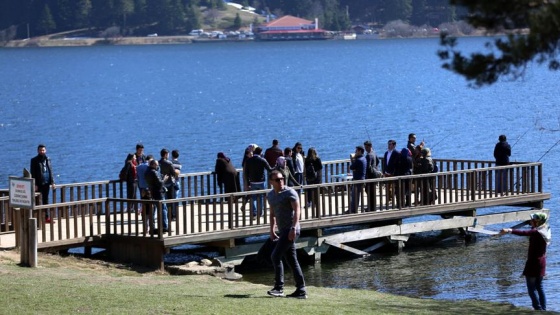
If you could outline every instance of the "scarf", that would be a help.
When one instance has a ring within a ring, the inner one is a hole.
[[[541,235],[545,241],[548,247],[549,244],[550,246],[551,238],[551,230],[549,225],[545,223],[545,224],[542,225],[536,228],[537,230]]]

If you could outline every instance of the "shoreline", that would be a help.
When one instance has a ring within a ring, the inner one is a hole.
[[[183,35],[181,36],[168,36],[146,37],[128,37],[112,38],[108,39],[104,38],[59,38],[53,39],[46,36],[20,40],[12,40],[8,42],[0,48],[18,48],[41,47],[77,47],[100,46],[140,45],[180,45],[200,43],[236,43],[259,42],[259,40],[250,38],[241,39],[239,38],[215,39],[209,38],[201,38]],[[365,37],[358,35],[358,38],[351,40],[345,40],[341,38],[334,38],[331,40],[342,41],[370,41],[392,39],[412,39],[439,38],[439,36],[390,38],[375,36],[367,36]],[[471,36],[460,36],[463,37],[476,37],[484,35],[478,34]]]

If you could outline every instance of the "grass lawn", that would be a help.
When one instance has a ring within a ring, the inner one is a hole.
[[[228,281],[209,276],[172,276],[165,273],[134,269],[130,266],[76,257],[64,257],[39,253],[38,268],[19,267],[19,253],[11,251],[0,252],[0,313],[5,314],[203,314],[390,314],[487,314],[533,314],[532,310],[510,305],[477,301],[440,301],[428,299],[417,299],[363,290],[339,289],[308,287],[308,300],[268,297],[265,292],[271,287],[240,281],[236,282]],[[288,286],[286,290],[289,294],[295,288]]]

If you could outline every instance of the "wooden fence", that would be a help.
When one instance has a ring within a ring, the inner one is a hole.
[[[354,216],[359,221],[359,215],[399,210],[408,210],[397,213],[404,217],[496,205],[516,204],[530,201],[535,195],[542,194],[542,163],[518,163],[508,166],[496,167],[489,161],[437,160],[440,172],[431,174],[404,176],[358,181],[339,181],[333,176],[348,173],[349,160],[326,162],[322,173],[324,184],[303,186],[304,193],[301,197],[303,227],[325,226],[334,218]],[[72,242],[86,242],[99,236],[109,234],[144,237],[151,237],[145,222],[146,213],[123,211],[127,202],[136,203],[136,208],[147,209],[146,204],[140,208],[140,200],[123,198],[124,182],[112,181],[58,185],[53,196],[54,204],[36,206],[33,216],[37,218],[41,229],[38,235],[39,248],[49,246],[43,243],[55,242],[60,245]],[[176,208],[177,220],[172,220],[171,210],[166,218],[172,231],[163,234],[161,220],[157,220],[158,225],[157,238],[236,230],[248,227],[266,226],[269,221],[266,206],[266,190],[243,192],[231,194],[219,194],[214,173],[182,174],[183,197],[174,200],[148,201],[151,206],[158,209],[157,217],[162,218],[162,206],[166,205],[169,210]],[[0,197],[0,210],[2,214],[2,226],[16,227],[13,210],[8,207],[7,197]],[[347,214],[352,196],[351,191],[358,183],[366,187],[356,214]],[[493,189],[496,171],[507,172],[507,189],[500,193]],[[264,203],[259,204],[265,209],[264,216],[254,216],[250,210],[250,198],[263,196]],[[306,197],[313,191],[318,197],[312,205],[307,206]],[[44,223],[45,210],[49,212],[55,223]],[[430,202],[422,201],[422,196],[430,186],[434,187],[424,196],[431,196]],[[387,193],[389,189],[395,192],[392,197]]]

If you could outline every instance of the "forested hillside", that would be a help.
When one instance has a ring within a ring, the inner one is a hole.
[[[322,28],[334,31],[346,30],[357,24],[384,25],[391,21],[398,20],[406,24],[434,27],[460,19],[461,11],[456,7],[449,5],[449,0],[242,0],[237,2],[249,9],[226,15],[234,9],[222,0],[0,0],[0,40],[6,40],[38,36],[80,29],[90,32],[92,36],[144,36],[151,33],[157,33],[161,35],[184,35],[193,29],[202,28],[225,29],[238,29],[252,24],[256,26],[264,21],[266,16],[281,16],[287,14],[310,19],[318,18]]]

